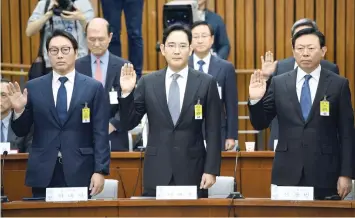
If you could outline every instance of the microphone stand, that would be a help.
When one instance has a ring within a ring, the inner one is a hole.
[[[8,152],[9,151],[4,151],[2,155],[2,162],[1,177],[1,203],[7,202],[9,201],[8,197],[4,195],[4,168],[5,157],[7,156]]]

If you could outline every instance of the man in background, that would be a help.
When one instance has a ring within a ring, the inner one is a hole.
[[[126,131],[118,130],[120,116],[118,108],[117,93],[121,93],[120,86],[120,77],[121,69],[124,64],[129,62],[109,52],[108,47],[112,38],[112,34],[109,23],[104,18],[95,18],[88,23],[86,31],[87,37],[86,37],[88,46],[91,53],[88,55],[77,60],[75,69],[79,72],[97,80],[103,85],[110,101],[111,117],[109,123],[109,136],[111,147],[111,151],[129,151],[128,132]]]
[[[222,102],[221,115],[221,144],[222,150],[232,150],[235,146],[235,142],[238,138],[238,103],[235,72],[234,66],[229,62],[211,54],[211,48],[214,42],[214,32],[212,27],[205,21],[197,21],[191,26],[192,36],[192,41],[193,55],[190,56],[189,61],[189,66],[203,73],[207,73],[215,78],[217,82],[217,86],[220,98]]]

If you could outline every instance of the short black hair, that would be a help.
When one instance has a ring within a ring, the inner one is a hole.
[[[313,28],[306,28],[301,30],[296,33],[295,34],[292,38],[292,46],[294,49],[295,45],[295,40],[304,35],[315,35],[319,38],[320,46],[322,49],[325,45],[325,36],[320,31]]]
[[[189,44],[191,44],[192,38],[192,34],[190,28],[189,29],[186,25],[178,24],[174,24],[169,26],[164,30],[163,35],[163,44],[165,45],[167,39],[170,34],[175,31],[182,31],[186,34],[188,38]]]
[[[315,21],[307,18],[303,18],[301,19],[296,21],[293,25],[291,29],[291,36],[292,38],[295,33],[295,30],[299,27],[303,26],[307,26],[311,28],[315,28],[313,29],[318,30],[318,27]]]
[[[107,31],[108,35],[112,32],[111,29],[110,25],[107,21]],[[85,27],[85,31],[87,34],[87,30],[89,25],[91,21],[87,22],[87,23]]]
[[[60,36],[67,38],[71,43],[75,51],[78,50],[78,43],[76,39],[75,39],[73,35],[63,30],[59,29],[54,29],[54,30],[51,35],[47,38],[46,43],[46,48],[48,52],[50,41],[54,38]]]
[[[3,78],[1,78],[1,83],[10,83],[10,80]]]
[[[196,21],[196,23],[195,21],[191,27],[191,31],[192,30],[196,27],[201,26],[207,26],[209,28],[211,36],[214,36],[214,32],[213,28],[210,24],[205,21]]]

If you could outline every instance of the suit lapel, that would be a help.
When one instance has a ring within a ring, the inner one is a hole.
[[[320,101],[324,98],[327,88],[331,82],[328,72],[322,69],[321,71],[317,89],[315,97],[312,105],[311,110],[307,119],[306,123],[308,123],[313,117],[316,112],[320,113],[319,110],[314,110],[320,107]]]
[[[300,119],[304,122],[303,115],[302,117],[301,107],[297,96],[296,85],[297,72],[297,68],[288,73],[288,77],[286,80],[286,85],[287,91],[295,110],[296,110],[296,113]]]
[[[44,98],[48,103],[48,107],[53,117],[56,121],[58,125],[61,125],[61,123],[58,116],[54,101],[53,92],[52,82],[53,76],[53,72],[41,77],[41,79],[44,84],[43,88],[41,90],[42,94]]]
[[[79,72],[87,76],[92,77],[92,68],[91,59],[91,55],[87,55],[84,59],[83,57],[82,64],[81,68],[83,69],[83,72]]]
[[[115,69],[117,64],[112,60],[112,56],[113,55],[109,54],[109,60],[106,75],[105,88],[106,92],[112,91],[109,89],[112,87],[115,75],[116,75],[116,69]]]
[[[165,83],[166,69],[160,71],[158,71],[156,75],[156,81],[154,85],[154,91],[157,99],[164,115],[171,126],[174,126],[168,107],[167,100]]]
[[[188,66],[189,64],[189,67],[194,69],[194,63],[193,54],[192,54],[189,59]]]
[[[85,87],[85,84],[86,78],[84,77],[79,73],[75,72],[75,76],[73,90],[72,97],[70,101],[70,104],[67,116],[67,118],[63,125],[64,126],[69,119],[75,108],[78,104],[81,96],[84,94],[86,89],[82,87]]]
[[[219,64],[220,60],[219,60],[215,57],[212,55],[211,56],[208,70],[208,74],[212,75],[214,78],[218,78],[217,77],[220,71],[220,67],[221,68]]]
[[[184,97],[183,103],[179,118],[177,122],[175,127],[177,127],[181,121],[184,115],[184,114],[190,106],[191,104],[198,103],[196,102],[195,101],[195,97],[196,93],[198,90],[201,83],[201,80],[199,79],[200,73],[197,72],[190,68],[189,69],[187,81]],[[202,98],[204,96],[197,96]]]

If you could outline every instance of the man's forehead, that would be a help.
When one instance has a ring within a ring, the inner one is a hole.
[[[169,43],[186,43],[190,42],[188,40],[187,34],[182,31],[176,31],[171,33],[170,33],[168,37],[167,38],[166,42]]]

